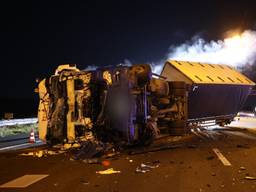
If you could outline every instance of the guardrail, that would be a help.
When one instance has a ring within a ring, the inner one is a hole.
[[[38,122],[38,118],[25,118],[23,119],[18,119],[4,120],[0,120],[0,127],[6,126],[17,125],[31,124],[36,123]]]

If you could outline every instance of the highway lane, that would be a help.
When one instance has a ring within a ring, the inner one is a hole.
[[[129,155],[125,152],[119,157],[110,159],[110,166],[106,167],[99,164],[87,164],[81,161],[69,160],[72,154],[68,153],[40,158],[19,156],[20,152],[5,153],[1,153],[0,158],[0,185],[28,174],[38,174],[47,175],[46,177],[24,188],[11,189],[5,188],[0,188],[0,191],[112,191],[183,191],[208,191],[217,191],[252,192],[256,190],[256,180],[246,180],[245,177],[256,177],[256,165],[255,161],[256,157],[256,136],[249,132],[242,130],[221,130],[207,130],[199,131],[181,145],[169,150],[133,155]],[[136,173],[135,170],[141,163],[159,161],[160,166],[146,173]],[[111,167],[122,172],[111,175],[99,175],[95,171],[104,170]],[[226,167],[220,158],[213,150],[218,149],[222,156],[226,158],[231,165]]]
[[[35,136],[36,140],[35,143],[29,143],[29,134],[19,134],[19,135],[4,137],[5,138],[0,138],[0,153],[5,151],[9,151],[21,149],[35,147],[37,147],[45,144],[39,140],[37,133]]]

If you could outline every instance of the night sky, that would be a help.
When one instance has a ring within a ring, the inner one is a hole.
[[[51,75],[59,63],[76,63],[82,69],[89,65],[103,66],[108,65],[115,65],[123,62],[127,59],[134,63],[141,63],[159,61],[164,57],[170,46],[182,43],[197,34],[201,35],[206,39],[220,39],[225,31],[236,29],[256,29],[256,2],[243,0],[231,1],[218,0],[212,1],[159,1],[142,0],[132,1],[112,1],[108,0],[96,1],[35,1],[11,1],[1,2],[0,8],[1,20],[1,33],[0,38],[1,44],[1,96],[1,100],[24,99],[31,100],[37,96],[33,91],[36,85],[35,79]]]

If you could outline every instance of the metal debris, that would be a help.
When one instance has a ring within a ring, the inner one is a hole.
[[[82,146],[78,143],[74,143],[72,146],[72,148],[78,148]]]
[[[99,164],[100,162],[101,161],[97,158],[92,158],[88,159],[84,159],[83,162],[89,164]]]
[[[82,179],[81,178],[80,182],[85,185],[91,184],[90,183],[90,182]]]
[[[245,176],[247,177],[244,177],[244,179],[249,180],[256,180],[256,177],[249,176]]]
[[[151,170],[149,168],[137,167],[135,171],[137,173],[145,173]]]
[[[141,165],[136,168],[135,172],[138,173],[145,173],[150,171],[155,168],[158,168],[160,164],[160,161],[155,161],[151,162],[141,163]]]
[[[96,141],[86,141],[80,144],[80,148],[77,149],[79,150],[74,150],[74,160],[83,160],[83,162],[88,163],[100,163],[99,157],[100,158],[109,158],[119,154],[113,147],[113,145],[109,143],[105,143]]]
[[[44,150],[40,150],[38,151],[34,151],[26,153],[23,153],[19,155],[22,156],[31,156],[41,158],[41,157],[45,157],[49,155],[58,155],[64,153],[64,151],[58,151]]]
[[[114,170],[113,168],[111,168],[101,171],[96,171],[97,174],[104,174],[102,175],[110,174],[121,173],[121,171]]]
[[[62,149],[65,150],[67,150],[71,148],[72,144],[66,143],[64,144]]]
[[[104,150],[103,146],[99,144],[94,142],[88,141],[89,142],[85,142],[81,144],[81,148],[75,153],[74,158],[75,160],[79,160],[79,159],[83,160],[95,158],[96,157],[101,155],[99,154],[103,154]]]
[[[114,157],[121,154],[120,153],[120,152],[113,150],[111,152],[104,154],[105,159],[106,158],[110,158]]]

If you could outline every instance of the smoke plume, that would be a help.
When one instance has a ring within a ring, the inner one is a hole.
[[[222,40],[212,41],[207,41],[202,38],[198,37],[193,37],[191,41],[188,41],[180,45],[176,46],[171,46],[165,60],[172,59],[172,60],[191,61],[206,63],[217,64],[226,64],[232,66],[236,68],[244,68],[245,66],[249,67],[256,64],[256,31],[246,30],[240,34],[235,35]],[[163,62],[152,63],[153,71],[157,73],[161,72],[162,66],[163,66]]]
[[[98,67],[95,65],[89,65],[83,70],[88,71],[93,71],[97,69]]]

